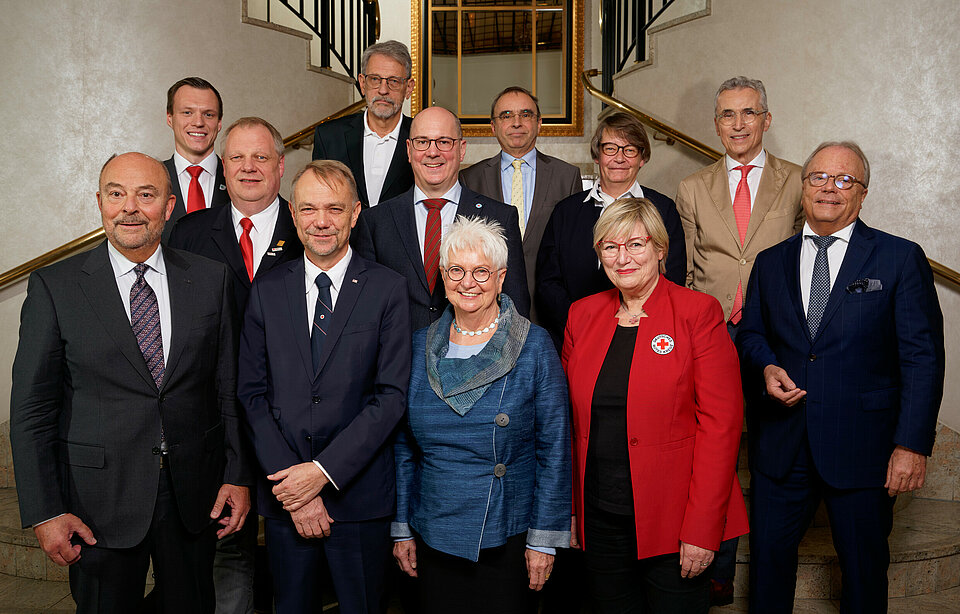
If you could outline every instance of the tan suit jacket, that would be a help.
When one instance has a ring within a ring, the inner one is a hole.
[[[707,293],[721,302],[726,320],[730,317],[738,284],[742,283],[745,296],[750,275],[757,254],[791,236],[801,229],[805,218],[800,204],[801,190],[800,166],[771,156],[768,151],[759,186],[755,196],[744,244],[741,246],[730,197],[725,158],[690,175],[680,183],[676,203],[681,218],[686,239],[687,271],[686,286]]]

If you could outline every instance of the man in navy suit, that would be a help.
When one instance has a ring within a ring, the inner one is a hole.
[[[477,216],[498,222],[503,228],[508,247],[508,268],[503,289],[523,316],[529,317],[530,307],[517,209],[474,192],[462,186],[458,180],[459,167],[465,154],[466,145],[458,118],[443,107],[433,107],[422,110],[413,121],[406,148],[415,179],[414,187],[405,193],[363,213],[359,219],[354,239],[354,247],[360,255],[397,271],[407,279],[413,331],[428,325],[440,316],[447,304],[442,281],[438,281],[437,254],[429,248],[438,246],[442,235],[458,216]]]
[[[793,611],[798,545],[820,501],[825,502],[843,577],[841,612],[887,612],[888,542],[895,496],[923,486],[926,458],[931,453],[944,380],[943,322],[931,270],[921,248],[914,243],[870,228],[857,218],[869,184],[869,163],[856,143],[822,143],[803,166],[802,204],[807,220],[801,233],[759,254],[751,275],[739,342],[746,389],[755,391],[756,401],[747,404],[751,471],[750,612],[769,614]]]
[[[349,167],[355,179],[363,207],[372,206],[406,192],[414,182],[404,145],[409,135],[411,119],[402,113],[403,101],[411,96],[416,82],[412,77],[412,62],[407,46],[397,41],[392,40],[372,45],[365,50],[361,58],[361,73],[358,77],[359,87],[367,102],[367,109],[363,112],[323,123],[315,129],[313,159],[330,159],[339,160]]]
[[[321,611],[319,571],[324,556],[329,565],[341,612],[345,614],[378,614],[391,545],[389,527],[395,504],[395,467],[390,436],[405,410],[411,351],[406,285],[402,277],[355,254],[348,242],[361,208],[350,170],[339,161],[312,161],[294,180],[292,212],[305,257],[275,268],[252,285],[240,345],[238,392],[260,465],[259,511],[265,518],[265,537],[273,575],[276,612],[282,614]]]
[[[187,77],[173,84],[167,91],[167,123],[173,131],[175,143],[175,153],[163,163],[170,177],[172,192],[176,199],[174,209],[163,231],[162,240],[166,245],[176,222],[189,212],[222,206],[229,203],[221,160],[214,152],[216,138],[221,128],[223,111],[221,96],[211,83],[199,77]]]

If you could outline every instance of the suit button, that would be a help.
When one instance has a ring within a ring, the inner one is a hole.
[[[162,452],[160,447],[153,447],[151,451],[153,455],[160,455],[161,453]]]
[[[437,312],[438,310],[439,309],[435,306],[430,306],[429,309],[430,312]]]
[[[320,402],[320,397],[318,396],[313,396],[311,400],[312,400],[312,403],[317,404]]]
[[[310,435],[306,435],[305,437],[307,441],[312,441],[312,436]]]
[[[637,446],[638,444],[638,439],[634,437],[635,438],[630,438],[629,443],[632,446]]]
[[[808,359],[810,362],[814,362],[817,358],[818,357],[814,354],[810,354],[808,357]]]
[[[733,296],[729,294],[726,297],[727,300],[733,300]]]
[[[501,463],[494,466],[494,475],[499,478],[504,476],[506,472],[506,466]]]
[[[496,424],[501,427],[506,427],[509,423],[509,416],[505,413],[498,413],[495,418]]]
[[[739,263],[742,266],[747,264],[747,261],[745,259],[741,259]]]
[[[159,398],[159,402],[161,403],[165,402],[165,396],[163,395],[162,394]]]

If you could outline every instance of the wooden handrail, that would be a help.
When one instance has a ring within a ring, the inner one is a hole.
[[[634,116],[642,122],[671,139],[715,161],[723,157],[722,153],[706,145],[670,126],[615,98],[599,90],[590,82],[590,78],[599,75],[600,71],[596,69],[590,69],[582,72],[580,76],[582,84],[587,92],[610,106],[614,107]],[[927,258],[935,277],[959,287],[960,289],[960,273],[934,260]]]
[[[35,270],[91,248],[100,242],[106,235],[101,227],[43,254],[31,260],[0,274],[0,290],[27,276]],[[360,111],[366,105],[365,100],[362,99],[354,103],[284,139],[284,146],[287,150],[312,136],[317,126],[325,122]]]

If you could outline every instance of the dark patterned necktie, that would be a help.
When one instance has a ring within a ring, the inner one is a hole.
[[[430,292],[434,292],[439,265],[439,247],[441,240],[441,218],[440,211],[446,203],[446,199],[440,198],[436,199],[426,199],[422,202],[427,209],[427,216],[424,240],[424,269]]]
[[[830,273],[827,252],[830,246],[838,239],[834,236],[812,236],[811,238],[817,247],[817,252],[812,273],[810,294],[807,314],[808,326],[811,339],[815,337],[827,304],[830,293]]]
[[[311,334],[311,350],[314,373],[319,369],[320,359],[332,312],[332,302],[330,290],[331,281],[326,273],[321,272],[314,281],[319,291],[314,313],[313,326]]]
[[[136,279],[131,288],[130,295],[131,326],[149,371],[159,390],[164,374],[164,360],[159,311],[157,299],[154,291],[144,278],[144,274],[148,268],[147,264],[140,263],[135,266]]]

